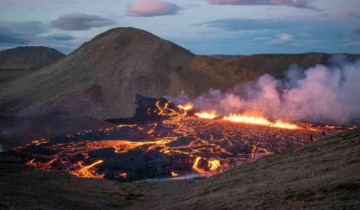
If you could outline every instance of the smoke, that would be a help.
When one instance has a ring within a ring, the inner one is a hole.
[[[291,66],[286,73],[286,77],[281,81],[269,75],[264,75],[254,82],[235,86],[232,90],[223,93],[219,90],[212,89],[193,100],[195,110],[210,111],[214,110],[221,115],[227,115],[231,113],[240,113],[257,114],[265,116],[272,120],[281,119],[295,121],[303,121],[317,123],[328,123],[340,125],[345,125],[353,123],[360,120],[360,61],[354,62],[349,62],[343,57],[336,56],[330,59],[328,66],[318,65],[306,70],[302,69],[295,65]],[[186,102],[189,98],[182,92],[174,101],[178,103]]]

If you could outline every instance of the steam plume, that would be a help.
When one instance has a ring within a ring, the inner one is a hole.
[[[212,89],[193,100],[195,110],[206,111],[214,110],[223,115],[227,115],[231,113],[252,113],[260,114],[267,117],[272,120],[281,119],[296,121],[302,121],[318,123],[328,123],[342,125],[350,124],[360,120],[360,61],[354,62],[347,61],[342,57],[332,57],[328,66],[320,65],[304,70],[294,65],[286,72],[286,76],[284,80],[278,80],[269,75],[264,75],[254,82],[236,86],[231,90],[224,93],[219,90]],[[182,103],[190,99],[183,93],[173,100],[178,103]]]

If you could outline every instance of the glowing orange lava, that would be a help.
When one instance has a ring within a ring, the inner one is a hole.
[[[217,116],[216,112],[214,111],[210,112],[203,112],[195,113],[196,116],[200,118],[209,119],[215,119]]]
[[[204,172],[205,171],[199,168],[198,167],[199,162],[201,159],[201,157],[197,157],[195,160],[195,161],[192,168],[193,168],[194,171],[200,174],[203,174]]]
[[[175,172],[171,172],[172,177],[178,177],[179,175],[179,174]]]
[[[326,136],[333,136],[347,129],[355,129],[356,127],[331,126],[300,122],[293,124],[279,120],[273,122],[256,113],[231,114],[224,117],[220,112],[199,110],[196,114],[191,103],[177,106],[167,101],[156,101],[156,107],[147,108],[147,113],[167,117],[161,117],[155,121],[144,122],[131,124],[122,124],[115,127],[93,130],[89,130],[65,137],[35,140],[26,147],[20,147],[13,151],[17,155],[26,157],[26,164],[42,170],[66,171],[79,177],[115,179],[119,181],[130,181],[153,178],[164,178],[184,176],[195,173],[202,176],[209,176],[226,171],[233,167],[270,155],[277,153],[285,149],[298,147],[322,139],[326,132]],[[151,166],[155,168],[159,173],[153,173]],[[173,160],[174,165],[168,163],[169,158]],[[141,164],[135,164],[131,159],[135,159]],[[47,155],[49,150],[53,155]],[[101,163],[108,163],[100,167]]]
[[[127,177],[127,173],[120,173],[119,176],[124,178],[125,180]]]
[[[193,104],[192,103],[188,103],[184,105],[178,105],[178,108],[182,109],[186,111],[194,109],[193,108]]]
[[[70,173],[79,177],[93,178],[102,179],[103,179],[105,175],[103,175],[93,174],[91,169],[95,166],[100,164],[103,163],[103,160],[99,160],[99,161],[93,163],[93,164],[86,166],[82,166],[82,163],[80,163],[78,164],[82,167],[80,169],[73,171],[70,172]]]
[[[221,167],[220,161],[218,160],[209,160],[208,162],[208,166],[210,171],[214,171],[218,169],[220,167]]]
[[[203,176],[210,176],[217,172],[216,171],[216,170],[221,167],[220,161],[216,159],[207,160],[205,158],[197,157],[194,162],[193,167],[192,167],[194,171]],[[207,161],[207,168],[205,169],[199,168],[199,164],[200,160],[205,160]]]
[[[34,163],[35,159],[31,159],[31,160],[25,163],[25,165],[34,165]]]
[[[229,121],[239,123],[244,123],[251,124],[262,125],[272,127],[287,129],[298,129],[298,126],[293,124],[282,122],[284,121],[278,120],[274,123],[262,117],[249,116],[245,115],[231,114],[228,116],[226,116],[222,119]]]

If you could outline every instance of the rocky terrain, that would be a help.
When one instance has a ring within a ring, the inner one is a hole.
[[[58,51],[57,50],[45,47],[39,47],[33,46],[31,47],[19,47],[12,49],[0,51],[0,84],[9,81],[13,80],[31,73],[55,62],[66,56]]]
[[[305,146],[263,158],[221,174],[202,180],[144,181],[129,183],[123,183],[106,180],[79,178],[63,172],[49,172],[36,170],[30,166],[26,166],[21,160],[4,154],[0,154],[0,197],[0,207],[4,209],[145,209],[269,209],[360,209],[360,178],[358,173],[360,165],[360,130],[353,130]]]

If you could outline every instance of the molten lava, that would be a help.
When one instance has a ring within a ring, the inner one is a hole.
[[[221,167],[220,161],[218,160],[209,160],[208,162],[208,166],[210,171],[214,171],[218,169],[220,167]]]
[[[276,123],[273,123],[270,121],[262,117],[258,117],[243,115],[231,114],[228,116],[226,116],[222,119],[229,121],[239,123],[244,123],[251,124],[262,125],[272,127],[288,129],[298,129],[298,126],[293,124],[282,122],[284,121],[278,120],[274,122]]]
[[[210,176],[216,173],[217,173],[217,168],[218,170],[221,166],[220,161],[216,159],[212,158],[214,159],[207,160],[206,158],[198,157],[197,157],[194,162],[192,167],[194,171],[203,176]],[[206,165],[204,164],[200,164],[200,161],[202,161],[202,163],[207,163]]]
[[[127,178],[127,173],[119,173],[119,177],[121,177],[125,179]]]
[[[193,109],[193,104],[192,103],[188,103],[184,105],[178,105],[178,108],[188,111]]]
[[[105,175],[103,174],[104,175],[95,174],[93,168],[95,166],[103,163],[103,160],[98,160],[100,161],[97,161],[92,164],[87,166],[83,166],[81,162],[79,163],[80,169],[73,171],[70,172],[70,173],[79,177],[93,178],[102,179],[103,179]]]
[[[203,112],[195,113],[196,116],[200,118],[207,119],[215,119],[217,116],[216,112],[214,111],[210,112]]]
[[[287,123],[280,120],[272,122],[263,117],[258,117],[247,115],[233,114],[222,118],[215,112],[198,112],[194,114],[193,105],[189,104],[176,106],[168,101],[162,99],[162,103],[158,101],[151,107],[144,107],[144,112],[151,115],[155,114],[159,116],[149,121],[141,122],[131,121],[131,124],[123,123],[112,128],[87,131],[71,135],[49,139],[36,140],[26,146],[15,149],[14,154],[26,158],[27,164],[42,170],[65,171],[80,177],[117,180],[122,181],[135,181],[135,180],[184,176],[196,173],[202,176],[210,176],[259,158],[279,152],[285,149],[297,147],[324,138],[323,131],[328,136],[337,134],[348,128],[336,126],[324,126],[307,123]]]
[[[178,177],[179,175],[179,174],[175,172],[171,172],[172,177]]]

